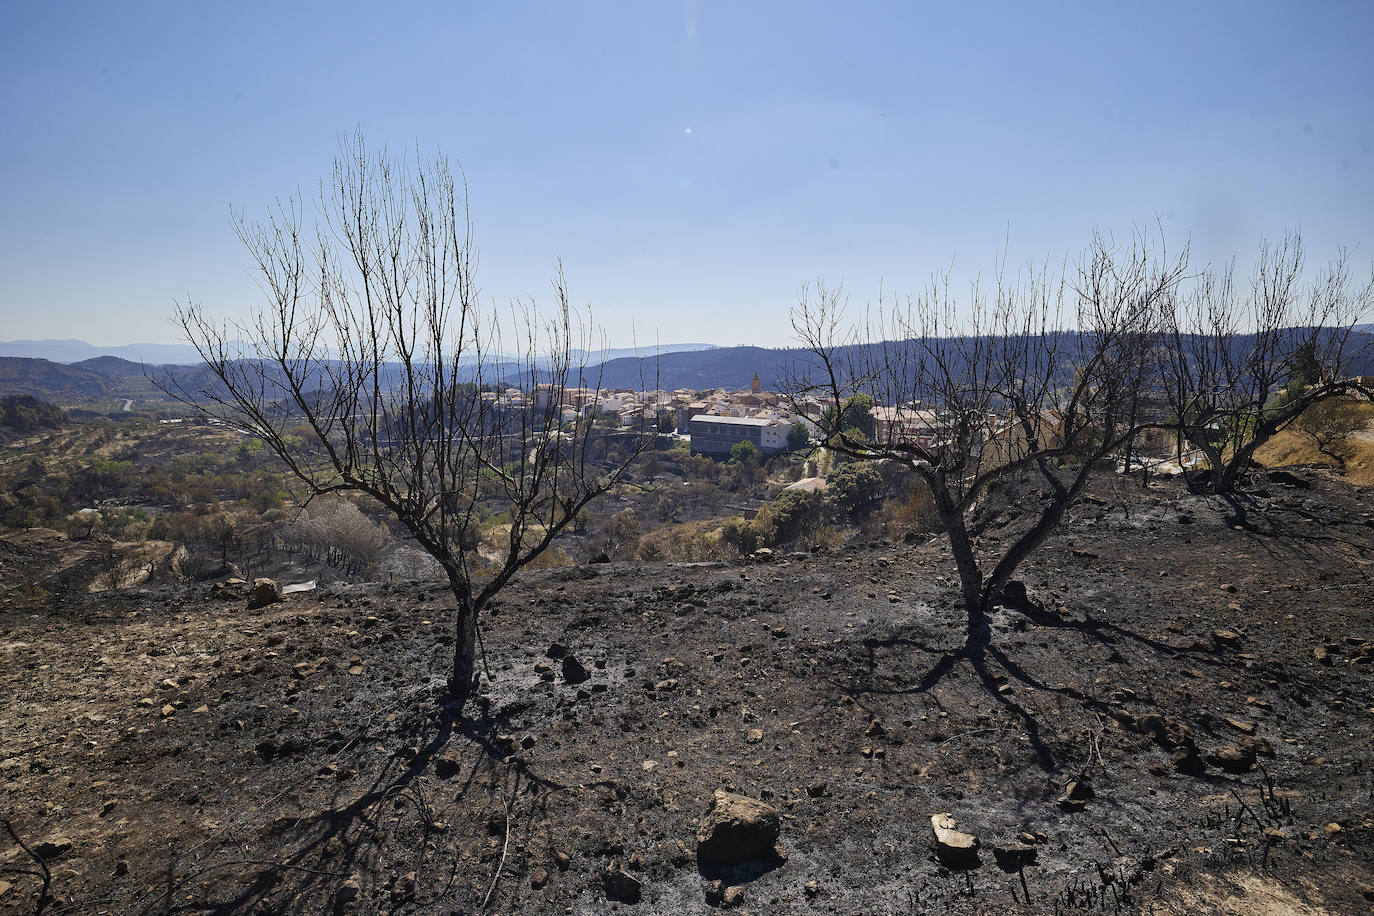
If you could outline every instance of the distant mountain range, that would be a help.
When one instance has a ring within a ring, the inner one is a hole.
[[[0,357],[17,357],[46,360],[57,363],[75,364],[103,357],[115,357],[135,363],[154,365],[198,365],[202,360],[195,348],[187,344],[169,344],[139,343],[116,346],[99,346],[73,339],[61,340],[21,340],[0,342]],[[586,355],[591,359],[607,361],[622,358],[647,358],[659,354],[679,352],[693,352],[715,349],[715,345],[703,343],[680,343],[663,345],[588,351]]]
[[[72,364],[105,356],[115,357],[135,363],[188,365],[202,362],[194,348],[188,345],[143,343],[115,346],[95,346],[80,340],[68,339],[64,340],[20,340],[0,342],[0,357],[17,357],[48,360],[55,363]]]
[[[756,372],[765,390],[778,391],[786,374],[812,359],[808,351],[797,349],[773,349],[753,347],[716,347],[687,343],[674,349],[645,347],[610,351],[613,358],[589,365],[567,381],[569,385],[608,388],[677,390],[741,389],[749,387]],[[109,354],[67,364],[45,359],[0,356],[0,395],[27,394],[66,406],[83,403],[108,404],[98,409],[118,410],[123,397],[141,403],[165,401],[167,397],[148,379],[149,374],[178,385],[189,393],[214,385],[213,376],[204,365],[143,364]],[[524,385],[531,381],[527,366],[494,360],[483,367],[482,380],[498,384]],[[1358,355],[1349,369],[1356,374],[1374,374],[1374,333],[1367,333],[1351,347]],[[400,380],[400,367],[392,365],[383,370],[383,385]],[[1235,343],[1239,349],[1250,345],[1243,335]],[[893,347],[894,343],[863,345],[867,347]],[[544,371],[537,371],[535,380],[546,378]]]
[[[653,388],[678,389],[748,388],[755,373],[759,374],[765,388],[775,389],[783,368],[799,351],[744,347],[714,348],[663,352],[655,356],[651,348],[627,349],[615,352],[644,355],[627,355],[588,365],[578,378],[570,378],[568,384],[633,389]],[[107,355],[68,364],[41,358],[0,356],[0,394],[26,394],[65,405],[125,398],[160,401],[166,399],[147,376],[174,380],[190,392],[212,383],[211,374],[203,365],[151,365]],[[530,378],[519,364],[494,362],[484,367],[483,378],[491,382],[508,378],[511,384],[523,384]]]

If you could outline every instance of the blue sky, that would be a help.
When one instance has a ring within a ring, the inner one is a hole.
[[[856,299],[916,288],[935,270],[954,264],[956,280],[989,271],[1005,244],[1013,261],[1059,259],[1082,248],[1095,228],[1120,235],[1160,219],[1171,245],[1191,241],[1197,261],[1252,257],[1262,236],[1300,228],[1317,262],[1350,245],[1364,270],[1374,253],[1374,3],[662,3],[8,3],[0,11],[0,339],[76,337],[102,344],[173,341],[172,302],[190,298],[225,316],[242,315],[258,296],[227,218],[231,205],[259,215],[275,197],[315,188],[345,134],[359,127],[373,144],[443,151],[466,169],[487,297],[546,296],[557,258],[562,258],[576,300],[589,303],[615,346],[650,340],[786,346],[797,288],[819,277],[844,282]]]

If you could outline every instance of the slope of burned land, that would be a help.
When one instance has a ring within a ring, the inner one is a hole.
[[[1023,573],[1031,600],[998,613],[987,651],[963,654],[954,575],[939,542],[863,546],[739,565],[607,564],[533,572],[501,599],[483,634],[490,673],[477,722],[451,722],[435,709],[446,662],[449,597],[440,583],[328,587],[255,612],[204,587],[53,596],[9,590],[0,616],[0,788],[4,816],[51,875],[51,913],[473,913],[692,913],[732,905],[754,913],[1366,912],[1374,895],[1374,704],[1369,493],[1314,475],[1283,476],[1235,503],[1187,495],[1169,481],[1143,492],[1112,483],[1087,500]],[[781,856],[736,867],[697,861],[696,824],[717,788],[767,801],[781,812]],[[0,913],[33,913],[42,877],[36,859],[0,833]],[[947,812],[982,845],[966,863],[941,860],[932,846],[930,815]],[[53,559],[36,540],[0,543],[0,575],[19,582]]]

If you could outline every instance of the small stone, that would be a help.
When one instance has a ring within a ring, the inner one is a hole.
[[[341,904],[350,902],[358,898],[361,892],[361,883],[355,878],[349,878],[342,882],[336,890],[334,894],[334,901]]]
[[[649,772],[656,768],[658,764],[657,761],[651,759],[647,759],[642,762],[641,767],[644,772]]]
[[[1189,775],[1197,775],[1203,772],[1205,768],[1204,761],[1194,746],[1189,745],[1178,749],[1172,754],[1171,763],[1176,771]]]
[[[1062,795],[1056,800],[1056,804],[1063,810],[1081,810],[1085,805],[1087,801],[1096,797],[1088,774],[1085,772],[1067,782]]]
[[[807,786],[807,795],[812,798],[820,798],[829,794],[828,783],[824,781],[816,781]]]
[[[930,821],[936,847],[937,857],[945,864],[951,866],[965,866],[977,863],[979,842],[975,836],[957,830],[957,821],[947,813],[938,813],[930,816]]]
[[[813,898],[818,896],[820,892],[820,887],[817,881],[811,880],[804,883],[803,890],[807,897]]]
[[[607,865],[603,873],[603,887],[607,898],[631,904],[638,903],[642,896],[642,883],[627,871],[617,862],[613,861]]]
[[[1228,745],[1218,748],[1206,756],[1207,762],[1229,772],[1247,772],[1254,768],[1256,755],[1254,751],[1242,748],[1235,745]]]
[[[570,653],[570,649],[565,645],[555,642],[550,645],[546,651],[545,656],[554,660],[561,660]]]
[[[1224,720],[1229,726],[1245,734],[1252,734],[1256,727],[1254,723],[1227,717]]]
[[[740,905],[744,900],[744,888],[737,886],[731,886],[724,889],[722,896],[722,904],[726,907],[734,907]]]
[[[160,713],[162,717],[169,717],[175,714],[175,708],[170,704],[166,704],[161,708]]]
[[[549,873],[547,869],[542,867],[536,867],[531,874],[530,882],[533,889],[542,889],[547,883],[549,877]]]
[[[1036,861],[1038,852],[1034,845],[1023,842],[995,846],[993,850],[994,857],[999,867],[1007,871],[1017,871]]]
[[[574,656],[570,654],[562,659],[562,676],[565,683],[574,685],[584,682],[590,678],[590,674],[584,665]]]
[[[1211,632],[1210,634],[1214,644],[1218,647],[1223,647],[1232,648],[1239,645],[1241,638],[1239,634],[1231,630],[1219,629]]]
[[[55,836],[44,840],[36,844],[33,848],[36,855],[43,860],[51,860],[67,854],[73,847],[72,841],[64,836]]]
[[[756,728],[748,730],[746,737],[747,744],[756,744],[762,741],[763,735],[762,729]]]
[[[410,872],[396,879],[392,886],[390,894],[392,901],[401,901],[413,896],[415,892],[416,878],[417,876],[415,872]]]
[[[571,862],[571,858],[566,852],[558,851],[553,856],[556,867],[561,871],[566,871],[569,867]]]

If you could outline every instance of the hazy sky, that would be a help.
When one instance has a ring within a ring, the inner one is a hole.
[[[614,345],[628,345],[632,320],[641,341],[788,344],[787,312],[802,284],[823,276],[865,299],[879,288],[910,290],[953,260],[956,274],[986,273],[1008,239],[1012,260],[1059,258],[1084,246],[1095,227],[1120,234],[1159,218],[1172,244],[1192,240],[1196,261],[1252,255],[1261,236],[1301,228],[1315,261],[1353,245],[1363,268],[1374,258],[1374,3],[971,3],[739,2],[498,3],[6,2],[0,21],[0,339],[80,337],[99,344],[176,340],[167,318],[175,300],[191,297],[216,313],[236,316],[259,297],[227,218],[231,205],[259,215],[273,198],[315,188],[345,134],[359,127],[374,144],[442,150],[466,168],[481,260],[481,285],[490,298],[546,294],[556,259],[562,258],[576,300],[590,302]]]

